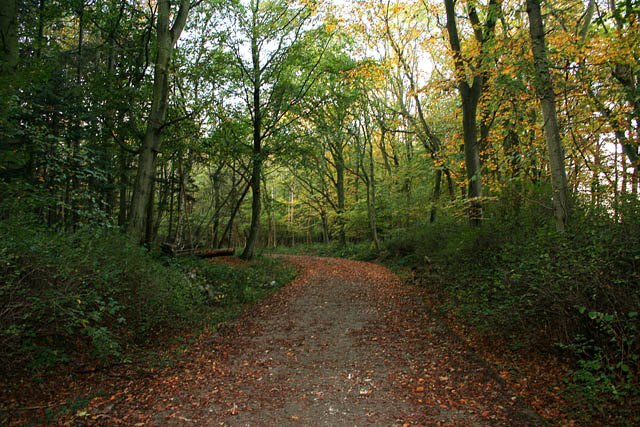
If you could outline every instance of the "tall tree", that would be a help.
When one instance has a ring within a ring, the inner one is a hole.
[[[172,13],[170,0],[158,0],[158,16],[156,21],[157,49],[155,60],[154,79],[151,108],[148,118],[140,152],[128,227],[129,234],[134,238],[140,241],[144,240],[145,230],[145,223],[155,175],[155,162],[162,143],[161,135],[165,120],[168,105],[169,83],[169,65],[174,47],[186,23],[188,13],[191,6],[190,0],[180,0],[179,7],[174,14],[173,22],[170,26],[170,21]]]
[[[314,127],[313,132],[313,139],[319,152],[317,161],[323,165],[315,169],[324,174],[335,190],[335,196],[326,188],[315,188],[326,200],[335,212],[338,229],[338,239],[341,246],[346,245],[346,198],[345,189],[347,166],[347,147],[349,140],[347,129],[352,119],[352,109],[359,95],[354,83],[354,73],[358,68],[356,63],[347,56],[332,52],[327,57],[324,66],[325,71],[312,96],[316,101],[309,107],[312,111],[309,116]]]
[[[468,76],[466,70],[468,66],[463,55],[456,17],[455,0],[444,0],[447,19],[446,25],[451,49],[454,59],[455,73],[458,89],[462,104],[464,149],[466,172],[468,180],[468,196],[470,200],[470,220],[473,225],[480,225],[483,216],[481,198],[483,194],[480,158],[477,131],[477,109],[487,78],[486,68],[490,57],[490,46],[494,35],[496,23],[500,15],[501,5],[500,0],[489,0],[484,25],[480,21],[474,0],[467,3],[467,14],[471,23],[476,41],[479,45],[479,51],[476,56],[471,62],[472,75]]]
[[[230,24],[239,29],[230,46],[236,57],[236,63],[241,75],[240,90],[249,114],[251,125],[251,144],[252,148],[250,185],[252,194],[251,222],[248,239],[241,257],[248,260],[253,257],[259,234],[261,209],[261,181],[264,163],[270,152],[277,151],[276,147],[266,147],[265,143],[279,133],[283,126],[297,120],[296,115],[289,114],[300,102],[314,82],[318,63],[322,56],[323,49],[311,55],[303,50],[303,45],[313,52],[313,44],[320,38],[320,32],[312,32],[313,2],[296,3],[285,0],[251,0],[246,8],[240,7],[234,10],[236,22]]]
[[[527,13],[529,17],[531,43],[534,60],[536,93],[540,100],[543,116],[543,129],[548,151],[550,163],[553,194],[553,200],[556,229],[563,233],[567,226],[570,213],[569,198],[561,135],[557,117],[555,95],[547,54],[544,28],[539,0],[527,0]]]
[[[630,39],[629,35],[635,34],[636,42],[631,41],[629,44],[634,45],[637,49],[621,54],[626,58],[625,60],[619,59],[615,62],[612,71],[613,76],[622,86],[631,112],[630,116],[635,120],[636,132],[640,131],[640,68],[638,64],[637,39],[638,25],[637,16],[640,5],[636,2],[627,1],[619,4],[614,0],[609,0],[611,12],[615,20],[616,30],[619,39]],[[640,172],[640,156],[638,153],[638,144],[628,140],[624,131],[618,130],[618,137],[622,144],[623,150],[636,170],[636,173]],[[605,114],[610,116],[605,106]]]

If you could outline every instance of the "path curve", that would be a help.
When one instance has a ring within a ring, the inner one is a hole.
[[[91,409],[93,421],[171,425],[288,426],[352,426],[375,425],[387,426],[450,425],[540,425],[540,418],[509,390],[496,373],[474,355],[464,343],[448,331],[422,304],[415,289],[403,285],[388,269],[374,264],[329,258],[285,256],[301,271],[296,279],[271,298],[256,306],[237,321],[211,336],[201,338],[179,364],[148,380],[133,382],[111,406],[102,403]]]

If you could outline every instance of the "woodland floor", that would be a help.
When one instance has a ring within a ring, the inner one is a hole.
[[[143,425],[328,426],[508,425],[540,425],[544,423],[488,365],[431,313],[411,287],[403,286],[398,278],[383,266],[340,259],[287,256],[300,269],[298,278],[270,298],[251,308],[236,321],[218,329],[216,333],[201,335],[172,365],[132,375],[124,373],[110,383],[109,392],[98,393],[102,386],[97,376],[92,385],[85,384],[82,393],[94,396],[85,408],[60,420],[71,425]]]

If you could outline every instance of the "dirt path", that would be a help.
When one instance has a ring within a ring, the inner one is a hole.
[[[84,419],[88,423],[158,425],[310,426],[415,425],[539,425],[539,418],[508,390],[496,374],[470,353],[466,347],[433,319],[410,288],[402,286],[397,278],[382,266],[336,259],[305,257],[286,257],[301,269],[299,277],[273,297],[215,335],[201,338],[180,363],[141,381],[130,381],[121,392],[93,400]]]

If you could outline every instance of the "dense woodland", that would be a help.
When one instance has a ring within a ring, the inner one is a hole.
[[[7,0],[0,5],[0,277],[0,352],[3,368],[12,372],[41,372],[87,354],[101,360],[118,359],[131,346],[148,342],[159,329],[214,322],[229,301],[252,302],[269,289],[247,287],[243,282],[285,282],[291,271],[261,253],[285,248],[385,262],[412,273],[413,281],[432,290],[437,308],[469,324],[482,336],[501,342],[514,351],[535,351],[567,362],[566,386],[574,399],[571,408],[582,417],[632,423],[638,413],[640,216],[638,198],[640,159],[640,3],[635,0],[487,0],[317,0]],[[189,259],[167,257],[161,252],[235,247],[241,259],[262,259],[254,272],[239,273]]]

